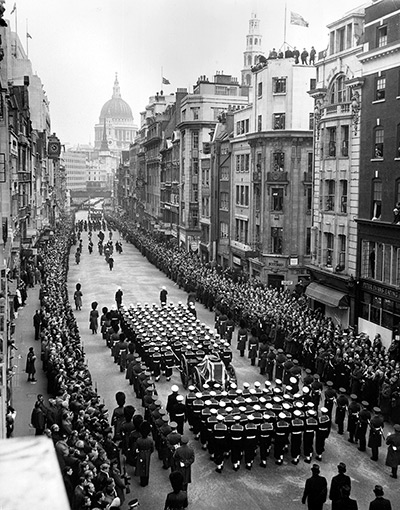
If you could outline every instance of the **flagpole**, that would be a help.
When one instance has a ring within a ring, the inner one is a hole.
[[[160,92],[163,88],[163,68],[161,65],[161,85]]]
[[[286,45],[286,39],[287,21],[287,2],[285,2],[284,20],[284,45]],[[285,49],[286,51],[286,48]]]
[[[26,46],[27,58],[29,58],[29,54],[28,39],[28,21],[26,18]]]

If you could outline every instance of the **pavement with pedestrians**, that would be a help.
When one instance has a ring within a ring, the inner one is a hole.
[[[90,255],[87,249],[87,234],[83,233],[83,253],[80,264],[76,265],[72,250],[70,258],[68,289],[71,299],[77,282],[81,282],[83,295],[82,311],[75,311],[89,368],[94,382],[110,414],[115,406],[115,395],[116,391],[126,391],[128,403],[133,405],[141,413],[141,405],[111,356],[100,334],[93,335],[89,329],[90,302],[95,301],[99,303],[99,311],[104,306],[110,307],[115,304],[114,295],[120,285],[124,293],[123,303],[159,303],[160,287],[165,286],[168,292],[168,302],[186,302],[187,294],[179,288],[160,271],[149,263],[135,247],[122,241],[123,251],[122,255],[114,254],[115,264],[112,271],[96,250]],[[310,466],[301,460],[299,466],[293,466],[286,455],[282,466],[276,466],[272,457],[268,460],[267,469],[259,468],[257,459],[251,472],[242,468],[237,472],[233,472],[229,458],[221,475],[215,472],[215,465],[190,432],[185,430],[196,453],[196,460],[192,468],[192,483],[189,487],[189,507],[198,510],[217,508],[221,510],[237,510],[245,508],[260,510],[271,508],[290,510],[300,507],[305,480],[311,475]],[[321,473],[329,482],[337,472],[336,465],[343,460],[347,465],[347,474],[352,478],[352,497],[357,500],[360,509],[367,508],[374,495],[372,490],[377,483],[384,487],[386,497],[392,501],[393,508],[400,508],[399,481],[389,478],[390,469],[384,466],[386,447],[381,448],[379,462],[371,462],[369,448],[366,453],[359,453],[356,445],[347,443],[347,436],[339,436],[334,425],[326,447],[321,465]],[[17,345],[14,382],[14,402],[17,412],[15,435],[34,435],[34,430],[29,427],[31,412],[38,393],[46,394],[46,380],[41,368],[41,361],[37,361],[36,384],[27,383],[24,371],[27,351],[31,344],[39,354],[39,342],[35,342],[32,318],[38,305],[38,286],[30,290],[27,304],[19,313],[15,335]],[[126,501],[137,496],[143,509],[163,508],[166,494],[171,490],[167,473],[154,453],[151,460],[150,483],[147,487],[141,487],[131,468],[127,469],[131,476],[131,492],[122,508],[127,508]],[[259,374],[257,367],[251,367],[248,358],[240,358],[233,342],[234,363],[240,387],[245,381],[252,383],[258,380],[263,383],[265,378]],[[179,373],[175,369],[173,379],[169,383],[162,376],[156,387],[164,406],[172,384],[179,384],[181,394],[186,393],[181,384]],[[200,321],[214,327],[214,314],[196,302],[196,308]],[[113,241],[119,238],[118,232],[113,232]],[[391,429],[387,425],[385,434]],[[85,214],[78,213],[78,219]]]

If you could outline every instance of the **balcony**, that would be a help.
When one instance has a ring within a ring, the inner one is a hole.
[[[325,116],[335,115],[340,114],[348,114],[350,111],[350,104],[352,103],[348,102],[350,103],[343,103],[326,106],[324,112]]]
[[[270,182],[288,182],[288,173],[286,172],[267,172],[267,181]]]

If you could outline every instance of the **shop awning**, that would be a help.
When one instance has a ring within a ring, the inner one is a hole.
[[[305,294],[309,297],[318,301],[324,304],[332,307],[347,308],[349,307],[347,295],[343,293],[317,283],[313,282],[308,285],[306,289]]]

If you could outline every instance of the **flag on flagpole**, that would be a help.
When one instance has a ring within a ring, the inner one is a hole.
[[[26,37],[32,39],[32,37],[27,31],[26,36]]]
[[[162,77],[162,84],[169,85],[170,85],[170,81],[164,77]]]
[[[310,24],[306,21],[304,19],[300,14],[296,13],[291,11],[290,16],[290,24],[306,27],[310,26],[308,25]]]
[[[16,10],[16,3],[14,3],[14,5],[10,13],[10,15],[14,13]]]

